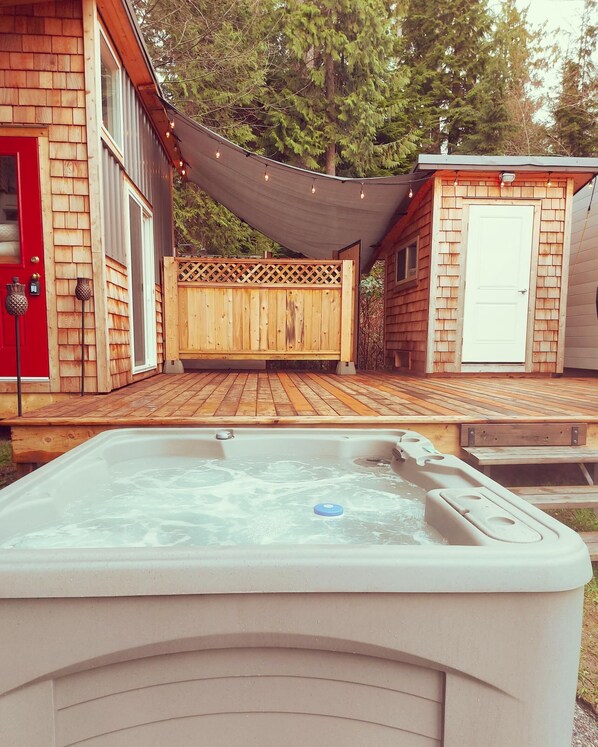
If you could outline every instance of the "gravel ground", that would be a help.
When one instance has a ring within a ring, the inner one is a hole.
[[[576,703],[572,747],[598,747],[598,720],[594,714],[588,709]]]

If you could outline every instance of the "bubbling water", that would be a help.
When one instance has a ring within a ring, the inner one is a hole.
[[[89,492],[65,506],[60,521],[6,540],[0,548],[81,548],[293,544],[440,544],[445,540],[424,521],[424,490],[399,478],[385,459],[340,460],[336,463],[293,460],[237,460],[233,463],[215,459],[198,461],[180,457],[162,466],[154,461],[134,460],[119,463],[111,468],[110,484],[90,488]],[[341,504],[344,510],[342,516],[329,518],[315,515],[312,507],[319,503]]]

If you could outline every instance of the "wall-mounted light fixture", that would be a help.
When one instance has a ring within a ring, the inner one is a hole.
[[[500,177],[501,186],[505,184],[511,184],[515,181],[516,175],[515,173],[511,172],[501,172]]]

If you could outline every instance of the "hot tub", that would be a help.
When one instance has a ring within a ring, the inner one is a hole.
[[[581,625],[583,585],[592,575],[587,551],[577,535],[456,458],[439,454],[428,440],[408,431],[307,429],[134,429],[105,432],[0,492],[0,745],[4,747],[185,745],[287,747],[364,747],[570,747]]]

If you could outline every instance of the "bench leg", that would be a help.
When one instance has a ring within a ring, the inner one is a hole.
[[[594,478],[591,475],[586,467],[584,463],[579,463],[579,467],[586,480],[588,485],[594,485],[594,480],[596,473],[596,464],[593,468]]]

